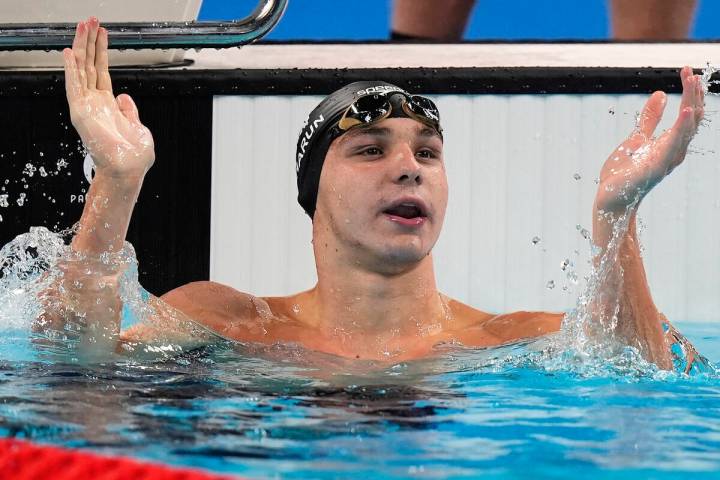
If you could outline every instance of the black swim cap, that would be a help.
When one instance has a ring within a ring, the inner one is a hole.
[[[342,134],[334,128],[347,108],[359,98],[369,94],[390,92],[395,91],[407,93],[399,87],[383,81],[362,81],[349,84],[334,92],[327,97],[310,113],[307,123],[300,133],[296,151],[296,165],[298,192],[298,201],[308,215],[313,218],[315,211],[321,173],[326,154],[333,140]]]

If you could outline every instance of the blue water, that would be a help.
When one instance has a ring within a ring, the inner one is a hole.
[[[291,347],[254,348],[222,345],[160,363],[137,363],[119,357],[103,365],[87,366],[40,359],[19,331],[6,331],[0,344],[0,434],[49,443],[256,478],[414,478],[555,479],[720,478],[720,379],[713,375],[686,376],[633,373],[588,376],[560,368],[549,357],[538,354],[546,347],[543,341],[488,350],[465,350],[453,347],[440,351],[437,359],[391,365],[352,362]],[[680,328],[712,362],[720,362],[720,324],[678,323]]]

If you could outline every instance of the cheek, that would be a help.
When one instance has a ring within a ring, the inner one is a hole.
[[[448,184],[446,175],[443,168],[430,177],[430,184],[434,199],[438,207],[444,207],[447,205],[448,195]]]
[[[357,217],[370,200],[370,196],[376,189],[372,178],[345,166],[333,166],[322,174],[321,183],[322,187],[321,196],[326,205],[336,218],[346,218],[352,211],[351,217]]]

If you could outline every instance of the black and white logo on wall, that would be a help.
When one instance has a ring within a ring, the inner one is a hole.
[[[87,180],[91,185],[93,179],[94,171],[95,166],[94,161],[89,152],[85,157],[83,167],[84,175]]]

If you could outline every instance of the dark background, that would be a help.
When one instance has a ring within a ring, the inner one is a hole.
[[[153,96],[140,94],[133,95],[141,113],[141,119],[151,130],[155,139],[157,160],[147,175],[130,224],[128,239],[136,248],[140,269],[140,283],[153,294],[159,295],[189,281],[209,278],[209,235],[212,114],[212,98],[208,96]],[[84,204],[73,200],[72,196],[85,195],[89,186],[83,172],[84,151],[70,121],[63,90],[52,88],[34,95],[0,95],[0,126],[3,136],[0,148],[0,193],[8,194],[8,207],[0,207],[0,244],[4,245],[18,234],[27,232],[29,226],[44,226],[56,231],[72,226],[80,217]],[[36,169],[31,177],[26,166],[29,162]],[[27,194],[21,207],[17,201],[21,193]],[[48,173],[44,178],[40,173],[40,166]],[[68,162],[66,167],[58,166],[59,161]]]

